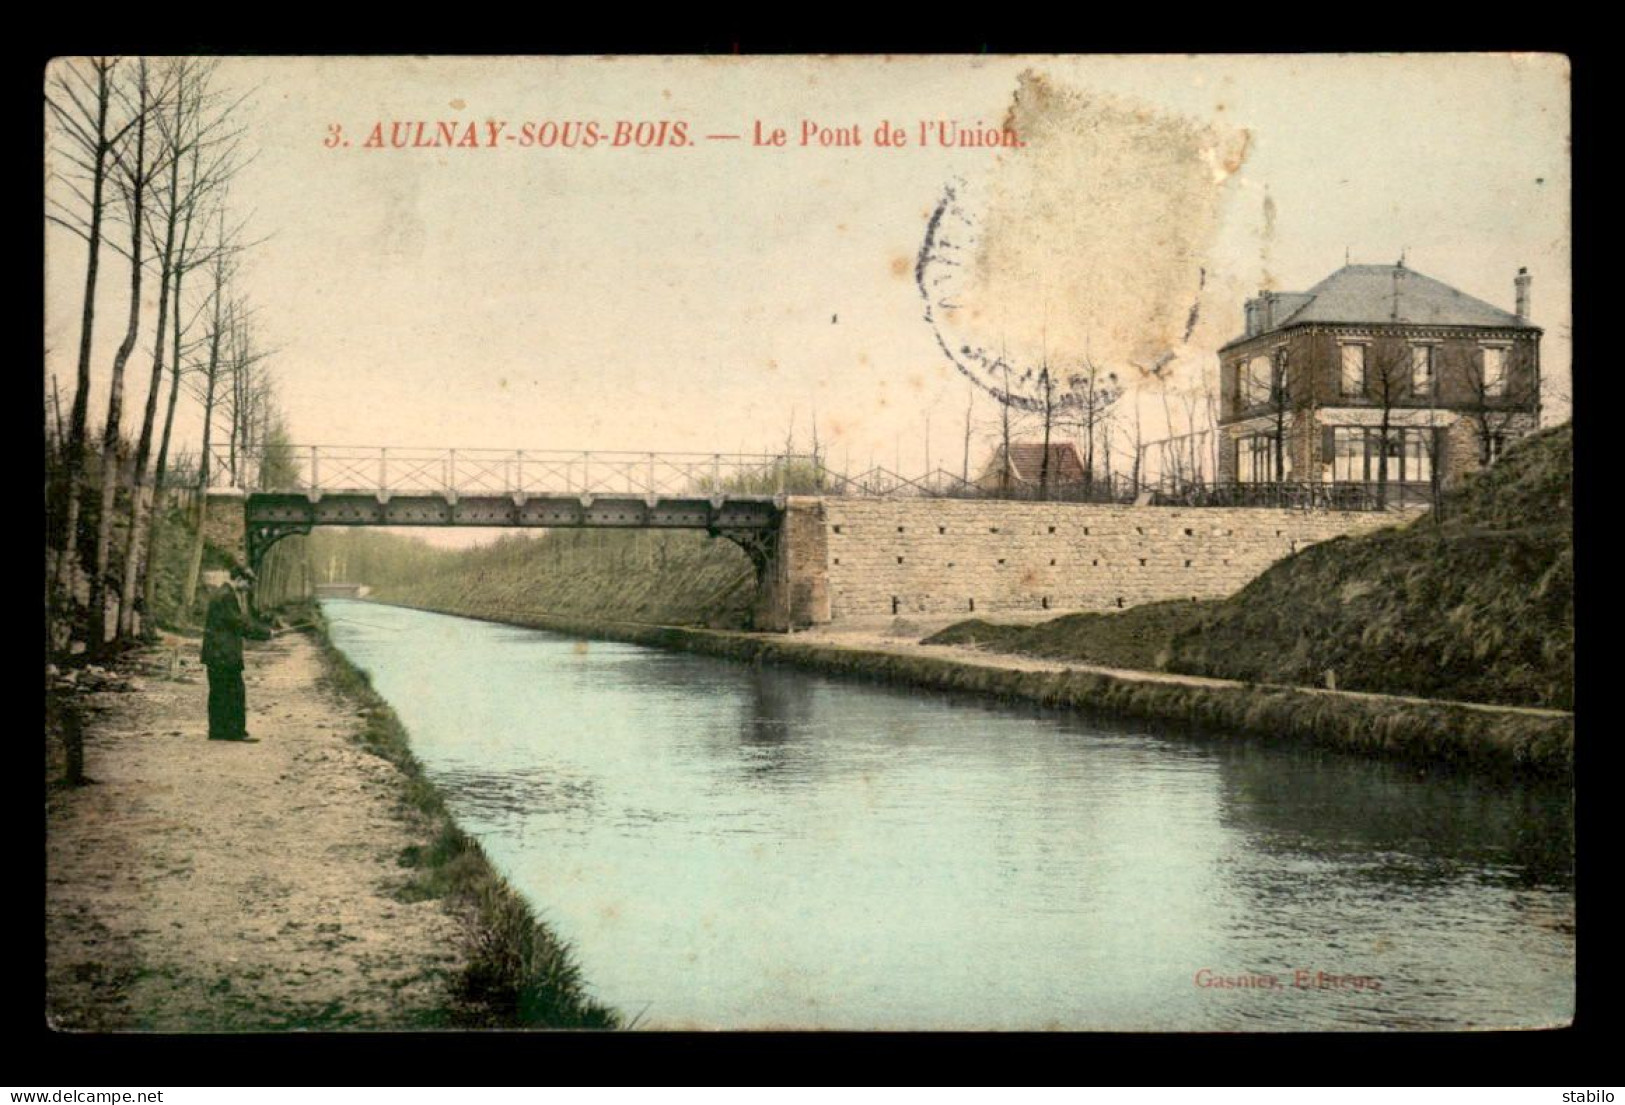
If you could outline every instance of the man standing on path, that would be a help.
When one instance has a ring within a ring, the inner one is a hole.
[[[254,741],[246,732],[246,699],[243,676],[243,656],[242,637],[254,629],[246,608],[246,590],[254,575],[249,568],[233,568],[230,579],[219,587],[211,599],[207,611],[201,658],[208,670],[209,692],[208,702],[209,740]]]

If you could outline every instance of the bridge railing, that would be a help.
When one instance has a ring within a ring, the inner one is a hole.
[[[812,456],[799,454],[683,453],[577,450],[422,449],[395,447],[301,446],[281,445],[262,450],[215,453],[213,482],[257,491],[483,495],[558,494],[693,496],[813,492],[820,467]]]
[[[1432,497],[1429,485],[1391,481],[1383,493],[1375,483],[1290,482],[1255,484],[1161,481],[1137,485],[1126,477],[1069,482],[1058,480],[1041,490],[1031,483],[970,481],[941,468],[913,478],[879,466],[851,475],[828,468],[817,455],[799,454],[462,449],[282,445],[232,456],[226,449],[214,453],[214,482],[258,491],[456,495],[462,497],[512,494],[691,497],[798,494],[836,497],[1006,499],[1091,502],[1138,502],[1149,506],[1297,508],[1346,511],[1427,506]]]

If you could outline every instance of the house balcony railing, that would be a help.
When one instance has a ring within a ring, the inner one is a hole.
[[[1377,482],[1351,481],[1317,482],[1303,481],[1203,484],[1159,488],[1151,492],[1151,505],[1202,507],[1246,507],[1308,510],[1369,511],[1388,509],[1425,509],[1433,504],[1433,488],[1430,483],[1392,480],[1384,486]]]

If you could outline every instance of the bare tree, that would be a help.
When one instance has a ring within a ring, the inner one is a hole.
[[[1116,372],[1106,371],[1092,359],[1086,357],[1080,371],[1070,378],[1073,400],[1069,406],[1068,422],[1085,440],[1084,477],[1086,486],[1092,489],[1095,477],[1097,454],[1097,434],[1125,392]],[[1110,464],[1107,460],[1108,482]],[[1105,449],[1110,449],[1109,439]]]
[[[1286,480],[1286,437],[1292,410],[1292,393],[1289,356],[1287,349],[1283,347],[1271,358],[1269,384],[1269,403],[1272,420],[1273,479],[1277,484]]]
[[[63,483],[64,521],[57,567],[58,608],[72,601],[78,558],[78,533],[83,489],[96,298],[107,208],[107,185],[114,166],[114,154],[138,119],[117,116],[114,101],[114,87],[119,58],[104,57],[60,62],[49,83],[45,101],[56,128],[52,151],[69,170],[52,174],[71,199],[49,190],[46,219],[84,239],[87,249],[75,391],[63,451],[66,467]]]
[[[999,425],[1001,440],[1000,452],[1001,466],[999,477],[999,488],[1001,493],[1005,494],[1009,492],[1013,468],[1012,449],[1012,431],[1013,407],[1011,403],[1001,401],[999,405]],[[1005,394],[1009,394],[1009,380],[1010,368],[1008,362],[1001,357],[1001,368],[1005,383]]]
[[[993,368],[1006,383],[994,393],[1013,397],[1010,401],[1000,400],[996,427],[999,491],[1007,495],[1012,488],[1014,439],[1025,424],[1040,436],[1041,453],[1036,481],[1037,497],[1048,499],[1056,483],[1053,445],[1058,437],[1072,435],[1087,441],[1084,475],[1086,487],[1093,484],[1099,427],[1124,392],[1115,373],[1103,371],[1091,361],[1083,361],[1080,371],[1066,373],[1042,360],[1037,367],[1021,368],[1000,355]],[[967,411],[967,454],[969,430]]]
[[[236,133],[228,130],[229,111],[223,109],[209,87],[215,64],[186,58],[170,62],[167,79],[172,88],[171,103],[154,115],[157,142],[161,150],[163,185],[155,194],[147,232],[159,269],[159,292],[153,361],[144,414],[131,480],[132,511],[120,604],[120,636],[131,637],[136,631],[135,593],[144,551],[150,569],[153,545],[146,537],[152,512],[144,490],[165,366],[165,342],[178,255],[184,244],[180,239],[196,206],[223,186],[234,170]],[[178,390],[172,387],[164,429],[167,444]],[[178,386],[179,362],[177,357],[173,370]]]
[[[1137,496],[1142,489],[1143,467],[1143,456],[1144,446],[1142,428],[1142,418],[1139,404],[1137,400],[1134,405],[1134,426],[1132,480],[1133,492]]]
[[[189,337],[197,319],[211,307],[212,295],[193,311],[187,308],[184,292],[186,278],[193,269],[211,263],[219,250],[234,251],[236,237],[224,235],[207,249],[200,246],[201,230],[210,220],[205,200],[209,193],[196,187],[195,182],[205,179],[199,172],[199,149],[194,146],[191,152],[191,179],[194,183],[182,211],[174,253],[171,259],[171,380],[167,407],[157,457],[154,479],[154,511],[147,535],[147,562],[154,565],[158,540],[163,524],[163,500],[169,486],[170,454],[175,413],[188,363],[187,359],[194,346]],[[146,578],[145,605],[148,610],[154,609],[156,574],[149,571]],[[185,485],[184,475],[177,484]]]
[[[1197,483],[1206,483],[1210,474],[1206,462],[1206,444],[1212,432],[1211,409],[1206,388],[1199,389],[1194,387],[1180,394],[1188,430],[1181,443],[1185,464]]]
[[[967,406],[965,416],[965,424],[961,480],[964,484],[969,484],[969,460],[972,431],[972,417],[974,406],[975,393],[974,389],[969,389],[967,395]]]
[[[1446,509],[1443,496],[1443,481],[1445,445],[1445,430],[1437,424],[1437,410],[1433,401],[1434,395],[1430,390],[1428,414],[1428,423],[1423,441],[1423,449],[1428,461],[1429,481],[1429,500],[1432,505],[1431,517],[1435,523],[1443,522]]]
[[[1112,467],[1113,443],[1113,428],[1114,418],[1109,414],[1102,418],[1100,425],[1102,441],[1102,456],[1104,463],[1104,481],[1109,495],[1115,495],[1115,490]]]
[[[1538,421],[1539,382],[1537,373],[1519,371],[1513,360],[1514,348],[1489,347],[1484,349],[1460,351],[1454,359],[1453,374],[1459,385],[1455,390],[1467,397],[1462,413],[1472,427],[1480,465],[1486,467],[1493,463],[1520,417],[1532,416]]]
[[[108,586],[114,521],[122,466],[119,455],[125,369],[139,337],[145,256],[147,207],[154,182],[162,168],[162,145],[153,139],[153,114],[166,106],[172,89],[144,58],[136,60],[125,84],[115,86],[115,93],[134,122],[127,141],[113,150],[113,179],[122,201],[122,214],[129,229],[129,310],[125,334],[115,354],[111,372],[108,410],[102,438],[101,498],[91,590],[92,636],[89,647],[95,652],[104,649],[110,637],[115,637],[119,620],[108,616]]]
[[[270,351],[259,347],[246,321],[233,361],[242,380],[243,406],[238,415],[241,426],[239,434],[240,448],[239,467],[242,487],[266,490],[277,475],[278,457],[273,456],[273,442],[281,424],[275,381],[269,365]]]
[[[1204,375],[1202,389],[1207,440],[1209,445],[1207,458],[1209,466],[1206,470],[1212,474],[1212,479],[1216,482],[1219,469],[1220,436],[1217,429],[1220,411],[1220,397],[1211,376]]]
[[[1038,418],[1044,445],[1037,484],[1040,497],[1048,496],[1051,477],[1051,442],[1056,425],[1074,417],[1080,404],[1079,387],[1084,383],[1078,374],[1066,374],[1051,365],[1046,325],[1040,340],[1042,351],[1035,361],[1014,364],[1002,342],[999,354],[952,333],[950,321],[960,308],[959,291],[973,267],[966,254],[978,238],[974,220],[959,200],[961,181],[948,184],[928,223],[926,235],[916,261],[915,280],[924,304],[924,319],[931,327],[939,349],[964,376],[999,403],[1002,464],[999,480],[1001,492],[1010,490],[1012,420],[1017,413]]]
[[[211,315],[206,334],[206,351],[194,384],[203,410],[203,437],[197,473],[196,524],[183,595],[182,609],[190,610],[194,603],[201,567],[207,517],[207,495],[212,457],[212,438],[221,389],[227,329],[235,324],[233,320],[241,305],[227,300],[233,267],[231,253],[223,248],[216,250],[209,270],[211,279],[210,309]],[[218,221],[217,243],[223,243],[226,238],[222,215]]]
[[[64,426],[56,377],[53,372],[51,380],[50,412],[52,416],[49,423],[48,451],[53,463],[60,463],[60,455],[64,441]]]
[[[1411,346],[1398,338],[1379,340],[1367,347],[1363,390],[1366,397],[1378,404],[1379,416],[1376,443],[1378,454],[1376,504],[1379,510],[1387,505],[1390,479],[1389,457],[1396,451],[1395,444],[1403,435],[1396,436],[1394,412],[1412,393],[1413,364]]]
[[[1175,486],[1183,485],[1186,481],[1186,475],[1183,452],[1178,446],[1174,428],[1175,422],[1169,400],[1170,390],[1169,381],[1165,379],[1159,393],[1165,420],[1165,436],[1162,443],[1162,462],[1158,476],[1163,477],[1168,475],[1171,467]]]
[[[812,406],[811,419],[813,481],[812,490],[816,492],[824,490],[826,466],[824,450],[819,436],[816,404]],[[662,558],[664,557],[664,545],[661,544]]]
[[[1041,404],[1039,410],[1042,428],[1042,450],[1039,475],[1038,495],[1040,499],[1047,499],[1049,490],[1051,461],[1051,439],[1057,415],[1064,402],[1064,391],[1059,398],[1057,394],[1059,385],[1056,376],[1051,370],[1046,357],[1039,370],[1037,385],[1037,390]]]
[[[262,413],[268,401],[269,382],[260,366],[262,358],[256,349],[246,310],[233,316],[233,325],[229,331],[229,355],[225,362],[228,385],[226,411],[229,420],[228,449],[228,468],[233,486],[246,489],[257,484],[257,461],[258,432],[262,425]]]

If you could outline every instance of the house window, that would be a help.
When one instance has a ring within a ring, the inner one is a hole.
[[[1365,382],[1366,348],[1364,344],[1340,344],[1341,394],[1345,396],[1361,396],[1365,390]]]
[[[1259,355],[1254,357],[1247,363],[1246,370],[1247,381],[1246,392],[1246,402],[1248,406],[1258,406],[1271,402],[1271,363],[1267,356]]]
[[[1242,484],[1275,482],[1275,441],[1273,435],[1259,434],[1241,438],[1237,444],[1237,481]],[[1283,465],[1290,473],[1290,458],[1283,455]]]
[[[1505,365],[1505,347],[1485,347],[1482,351],[1482,369],[1483,393],[1486,398],[1496,398],[1504,395],[1506,382]]]
[[[1412,380],[1412,393],[1416,396],[1431,396],[1433,392],[1435,347],[1431,345],[1412,345],[1411,350]]]
[[[1403,482],[1422,483],[1430,482],[1432,477],[1432,453],[1430,437],[1431,431],[1425,427],[1401,430],[1401,465],[1400,478]]]
[[[1364,482],[1366,478],[1365,431],[1360,427],[1336,427],[1334,432],[1333,479],[1338,482]]]
[[[1334,431],[1333,480],[1340,482],[1370,483],[1381,481],[1383,440],[1379,429],[1364,427],[1335,427]],[[1390,428],[1387,443],[1387,477],[1390,482],[1427,483],[1432,479],[1431,429],[1426,428],[1396,428]]]

